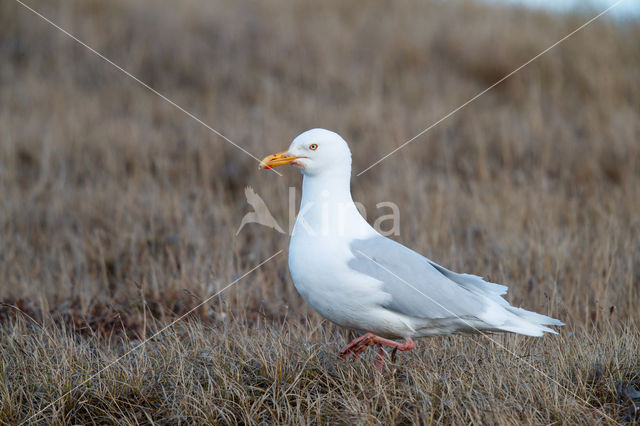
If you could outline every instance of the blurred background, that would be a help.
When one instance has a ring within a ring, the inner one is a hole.
[[[252,186],[284,228],[288,220],[288,188],[301,186],[298,171],[282,169],[283,177],[257,169],[257,162],[38,17],[15,1],[0,2],[0,299],[37,317],[44,314],[110,331],[119,327],[136,332],[141,323],[140,298],[147,300],[157,318],[174,317],[281,249],[287,249],[288,236],[253,223],[235,235],[243,215],[249,211],[243,188]],[[510,286],[509,298],[514,304],[553,315],[571,324],[593,325],[604,319],[618,321],[640,318],[640,25],[637,2],[628,1],[618,11],[591,24],[382,163],[353,180],[353,197],[374,213],[378,202],[391,200],[401,208],[400,241],[451,269],[477,274]],[[594,8],[556,11],[503,1],[362,2],[331,0],[323,2],[115,1],[29,1],[29,5],[256,156],[283,150],[297,134],[317,126],[340,132],[353,150],[354,173],[360,171],[587,21],[606,2],[593,2]],[[203,320],[291,321],[318,320],[294,291],[284,253],[198,311]],[[3,307],[0,318],[12,315]]]

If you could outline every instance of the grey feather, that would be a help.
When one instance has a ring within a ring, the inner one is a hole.
[[[391,295],[391,299],[384,307],[393,311],[417,318],[433,319],[456,318],[476,318],[476,314],[482,310],[482,300],[471,292],[448,278],[422,255],[390,239],[381,236],[363,240],[355,240],[350,244],[354,258],[349,261],[349,267],[359,272],[375,278],[382,282],[382,290]]]
[[[350,246],[354,258],[349,261],[349,267],[359,272],[373,277],[382,282],[382,290],[391,296],[390,300],[382,306],[387,309],[413,317],[428,320],[442,320],[460,318],[469,322],[460,327],[465,328],[480,324],[474,320],[494,302],[504,309],[506,322],[497,328],[508,331],[516,331],[538,335],[543,331],[556,333],[543,325],[564,325],[559,320],[512,306],[501,296],[507,292],[507,286],[488,282],[476,275],[455,273],[433,262],[414,251],[382,235],[364,240],[354,240]],[[520,331],[523,319],[536,329],[527,331]],[[491,325],[485,323],[481,328],[492,329]]]

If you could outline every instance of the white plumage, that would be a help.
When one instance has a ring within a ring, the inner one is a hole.
[[[327,319],[341,326],[376,334],[364,345],[387,344],[385,338],[376,341],[373,337],[406,338],[484,331],[505,331],[540,337],[545,332],[556,333],[546,325],[563,325],[562,321],[512,306],[501,296],[507,292],[507,286],[486,282],[477,276],[452,272],[404,246],[381,235],[367,223],[357,210],[350,194],[351,154],[346,142],[336,133],[321,129],[313,129],[298,136],[286,151],[263,159],[264,168],[291,163],[300,169],[304,175],[300,210],[290,242],[289,267],[295,286],[306,302]],[[347,347],[342,351],[355,356],[360,354]]]

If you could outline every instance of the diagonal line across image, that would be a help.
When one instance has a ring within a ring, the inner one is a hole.
[[[423,135],[473,102],[530,64],[557,46],[588,26],[595,21],[608,13],[617,6],[627,0],[619,0],[566,35],[503,77],[488,87],[481,91],[465,102],[451,111],[441,118],[422,130],[417,134],[400,145],[358,173],[357,176],[360,176],[376,166],[386,159],[416,140]]]
[[[234,142],[229,138],[205,122],[204,121],[146,83],[89,45],[42,14],[20,0],[14,0],[19,4],[55,28],[69,37],[73,40],[87,49],[138,83],[151,92],[156,95],[194,120],[247,155],[260,162],[260,159],[238,144]],[[275,173],[282,177],[282,174],[275,170],[271,170]]]
[[[260,268],[283,252],[281,249],[240,276],[215,293],[209,296],[197,305],[156,332],[151,336],[147,338],[137,345],[106,365],[97,372],[93,374],[83,381],[83,383],[92,380],[133,352],[144,346],[144,345],[158,336],[168,329],[172,327],[177,323],[182,320],[201,307],[222,293],[236,284],[244,278]],[[26,424],[63,399],[68,395],[80,388],[81,384],[74,387],[55,400],[49,403],[37,412],[25,420],[22,424]]]
[[[519,356],[504,345],[492,338],[486,333],[480,330],[468,321],[456,314],[433,298],[421,291],[413,285],[384,266],[371,257],[359,250],[356,251],[361,255],[398,279],[403,283],[438,306],[451,314],[464,323],[475,332],[481,335],[511,355],[525,363],[529,367],[549,380],[582,402],[588,405],[589,403],[583,398],[541,370],[525,359]],[[615,423],[615,420],[603,411],[599,409],[596,409],[605,417]],[[476,340],[472,339],[477,345],[482,346]]]

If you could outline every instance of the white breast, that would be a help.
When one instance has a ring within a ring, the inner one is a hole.
[[[307,209],[303,218],[299,216],[290,242],[289,253],[289,269],[297,291],[310,306],[325,318],[341,326],[353,329],[371,331],[381,335],[392,336],[404,336],[413,332],[409,319],[402,315],[391,312],[381,307],[390,301],[391,295],[382,291],[381,282],[369,276],[351,269],[347,263],[354,257],[349,246],[354,238],[363,238],[375,232],[358,213],[347,220],[344,234],[330,232],[326,233],[321,227],[327,227],[327,218],[322,219],[311,209]],[[329,229],[338,229],[329,218]]]

